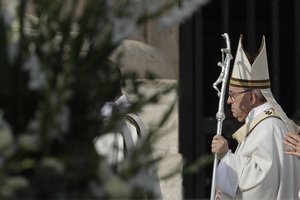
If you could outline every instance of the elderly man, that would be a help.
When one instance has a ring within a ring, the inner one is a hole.
[[[221,194],[221,199],[253,199],[268,200],[297,199],[300,186],[300,175],[299,171],[300,163],[296,157],[283,155],[285,148],[282,141],[285,134],[289,131],[298,131],[293,121],[290,120],[278,104],[271,93],[265,42],[264,36],[261,45],[256,57],[252,59],[245,52],[242,45],[242,36],[241,34],[229,86],[229,94],[227,102],[231,107],[231,112],[238,121],[246,123],[232,135],[239,143],[239,144],[234,154],[229,150],[227,140],[223,137],[218,135],[213,138],[212,143],[212,152],[217,154],[220,161],[217,172],[217,186]]]

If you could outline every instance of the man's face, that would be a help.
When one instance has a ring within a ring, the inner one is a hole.
[[[234,117],[240,122],[244,122],[249,112],[251,111],[252,107],[251,100],[252,90],[245,89],[236,87],[231,87],[230,85],[229,90],[229,95],[227,99],[227,102],[230,106],[231,104],[231,111]]]

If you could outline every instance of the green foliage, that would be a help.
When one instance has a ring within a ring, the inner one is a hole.
[[[156,139],[153,132],[132,151],[122,164],[122,169],[118,174],[105,162],[96,153],[92,142],[95,137],[108,131],[114,127],[106,127],[98,114],[99,110],[109,97],[115,93],[118,83],[117,68],[114,64],[107,62],[109,56],[124,38],[133,34],[137,26],[149,20],[163,15],[163,10],[171,10],[179,2],[175,1],[164,5],[159,1],[142,1],[128,0],[124,1],[102,0],[11,0],[6,3],[0,2],[0,109],[2,113],[0,119],[0,199],[81,199],[104,198],[111,199],[122,198],[143,197],[143,189],[151,195],[151,184],[142,188],[140,184],[140,174],[147,168],[152,166],[162,158],[154,160],[147,156],[151,153],[151,143]],[[139,93],[136,89],[138,99],[130,109],[134,112],[139,111],[145,104],[157,102],[161,94],[156,94],[148,98]],[[159,126],[163,126],[171,110],[169,110]],[[116,114],[116,120],[124,117],[124,113]],[[166,94],[175,87],[165,88]],[[139,84],[135,83],[135,88],[139,88]]]

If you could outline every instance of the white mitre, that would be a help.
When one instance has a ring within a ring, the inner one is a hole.
[[[259,89],[268,102],[272,104],[276,112],[285,123],[289,131],[299,132],[299,130],[295,123],[287,117],[287,116],[275,99],[271,91],[271,86],[269,76],[266,48],[265,39],[263,35],[261,45],[252,62],[248,59],[250,59],[244,49],[242,43],[243,36],[241,34],[240,38],[233,67],[232,73],[229,84],[230,86],[251,89]]]

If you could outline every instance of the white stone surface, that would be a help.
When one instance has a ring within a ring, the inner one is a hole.
[[[178,112],[177,89],[176,90],[177,82],[178,81],[169,79],[157,79],[153,80],[139,79],[138,82],[142,84],[139,88],[139,92],[143,93],[147,97],[162,91],[167,87],[174,86],[176,88],[169,93],[162,95],[157,103],[153,104],[148,104],[143,108],[139,114],[146,126],[148,130],[155,128],[173,103],[175,103],[174,109],[172,111],[170,116],[164,126],[162,126],[156,134],[159,134],[159,139],[153,144],[154,150],[154,156],[162,156],[163,160],[159,163],[158,170],[159,177],[163,177],[168,174],[172,173],[176,170],[180,170],[182,160],[182,156],[178,152]],[[181,173],[177,171],[175,175],[167,179],[161,179],[160,183],[163,199],[170,200],[178,200],[182,199],[182,182]],[[131,81],[127,81],[125,92],[128,95],[129,101],[133,102],[137,100],[137,96],[131,92]]]
[[[172,67],[172,63],[169,57],[162,51],[154,47],[138,41],[132,40],[124,40],[121,44],[116,50],[110,57],[111,61],[117,62],[119,55],[120,57],[120,67],[123,73],[133,72],[137,73],[139,78],[145,78],[147,72],[151,72],[158,78],[165,78],[174,79],[177,75],[177,71]]]

